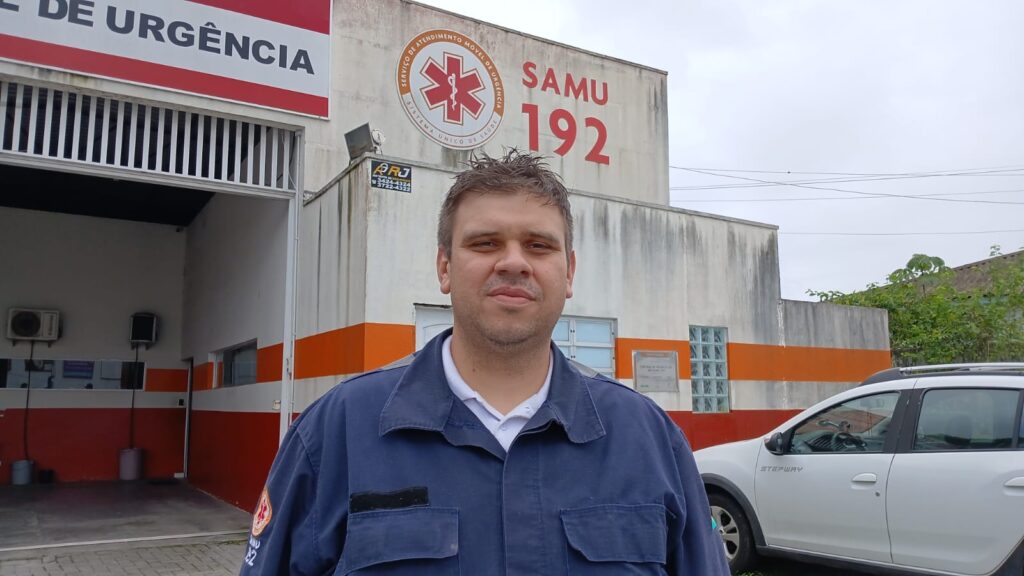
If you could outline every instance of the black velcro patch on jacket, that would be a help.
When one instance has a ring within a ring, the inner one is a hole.
[[[350,513],[355,513],[375,510],[390,509],[398,509],[419,506],[425,506],[429,504],[427,487],[420,486],[407,488],[390,492],[380,492],[370,491],[351,494],[349,506]]]

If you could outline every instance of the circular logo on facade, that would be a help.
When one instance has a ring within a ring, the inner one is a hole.
[[[408,43],[398,61],[397,82],[403,107],[415,125],[426,135],[443,146],[454,149],[469,149],[479,147],[488,141],[497,131],[504,113],[504,89],[497,67],[487,53],[475,42],[461,33],[448,30],[431,30],[419,34]]]

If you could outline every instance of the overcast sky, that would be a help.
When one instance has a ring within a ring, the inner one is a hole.
[[[852,291],[883,278],[918,252],[940,257],[951,267],[986,258],[993,244],[1008,252],[1024,248],[1024,65],[1024,4],[1018,0],[908,1],[832,0],[685,0],[681,1],[521,0],[513,3],[460,0],[429,0],[425,3],[560,42],[665,70],[669,73],[670,166],[721,173],[714,176],[671,168],[672,205],[779,225],[783,298],[808,299],[806,289]],[[860,178],[852,182],[816,182],[805,185],[849,191],[764,185],[737,177],[770,182]],[[876,174],[971,173],[966,174],[878,180]],[[940,193],[932,199],[867,196],[859,193],[913,196]],[[821,233],[929,234],[896,236],[825,235]]]

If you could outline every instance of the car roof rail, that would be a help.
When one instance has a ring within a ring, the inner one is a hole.
[[[898,367],[882,370],[866,378],[860,385],[866,385],[875,383],[916,377],[946,375],[953,375],[974,373],[1024,375],[1024,362],[995,362],[993,363],[965,363],[926,365],[907,367]]]

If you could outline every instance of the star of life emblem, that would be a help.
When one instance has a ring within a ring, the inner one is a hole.
[[[266,488],[264,488],[261,495],[254,514],[251,535],[258,538],[263,531],[270,522],[272,517],[272,509],[268,492]]]
[[[414,124],[426,135],[443,146],[454,149],[469,149],[481,146],[493,136],[501,122],[504,111],[504,89],[497,67],[485,51],[471,39],[457,32],[446,30],[431,30],[418,35],[407,44],[399,60],[397,80],[403,107]]]

